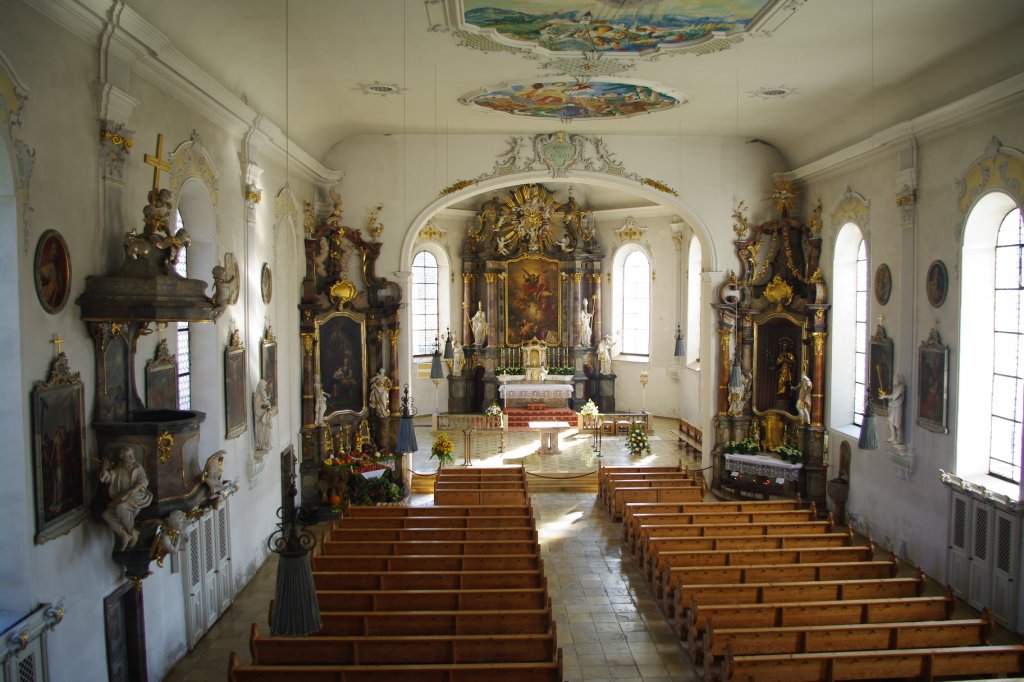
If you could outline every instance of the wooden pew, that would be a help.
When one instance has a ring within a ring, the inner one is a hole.
[[[450,478],[446,479],[438,479],[435,484],[435,489],[464,490],[471,490],[475,489],[488,490],[521,489],[526,488],[526,481],[517,479],[513,480],[454,480]]]
[[[899,571],[899,564],[895,556],[891,560],[866,561],[764,565],[741,565],[685,567],[672,567],[663,577],[663,582],[654,586],[659,596],[668,603],[675,603],[675,591],[686,585],[705,584],[737,584],[749,582],[788,582],[857,579],[881,579],[895,577]]]
[[[403,590],[478,589],[512,589],[544,586],[545,580],[543,570],[498,570],[494,571],[403,571],[381,572],[340,571],[334,572],[318,571],[313,573],[315,587],[319,590]]]
[[[367,540],[357,541],[326,541],[321,543],[322,556],[334,555],[352,558],[358,556],[416,555],[420,556],[439,555],[483,555],[506,554],[529,554],[539,552],[537,541],[531,539],[518,541],[514,540],[494,540],[446,541],[412,540],[395,542]]]
[[[674,483],[700,485],[695,477],[686,472],[678,471],[670,472],[636,472],[612,474],[607,475],[605,479],[603,489],[598,491],[598,498],[603,506],[607,509],[610,503],[614,490],[620,487],[640,487],[654,483]]]
[[[703,507],[691,511],[693,505],[703,503],[651,503],[635,502],[627,505],[623,511],[623,538],[629,544],[636,535],[641,524],[704,525],[719,523],[754,523],[780,521],[817,520],[816,507],[812,504],[808,510],[794,507],[740,510],[718,509],[711,507]]]
[[[487,611],[543,609],[547,600],[547,586],[531,588],[424,590],[317,590],[317,598],[321,610],[337,612],[360,611],[387,612],[392,611]]]
[[[710,619],[703,635],[703,657],[705,682],[715,682],[718,677],[715,668],[715,661],[725,656],[728,649],[735,655],[794,654],[800,653],[972,646],[985,645],[989,643],[993,627],[990,612],[986,609],[979,619],[922,621],[862,624],[756,628],[717,628]]]
[[[668,580],[669,570],[675,567],[691,567],[709,569],[716,567],[769,565],[776,564],[807,564],[869,562],[874,557],[874,544],[869,542],[867,546],[856,546],[790,549],[736,550],[716,550],[669,552],[660,552],[652,568],[651,582],[657,598],[662,599]],[[728,580],[719,580],[716,582],[731,582]],[[774,579],[764,579],[765,583]]]
[[[446,516],[468,517],[481,516],[532,516],[532,511],[528,506],[520,505],[498,504],[496,505],[455,506],[449,505],[421,506],[351,506],[346,509],[343,518],[373,517]]]
[[[450,516],[356,517],[357,518],[343,517],[334,521],[333,528],[374,529],[443,528],[534,528],[535,521],[531,515],[518,516]]]
[[[830,518],[818,521],[789,521],[727,524],[702,524],[670,525],[664,524],[640,525],[632,548],[638,558],[646,549],[647,543],[652,536],[665,538],[674,537],[719,537],[764,536],[802,534],[829,533],[834,531],[835,526],[830,512]]]
[[[721,628],[827,625],[840,625],[862,623],[944,620],[949,619],[955,606],[955,596],[949,588],[945,596],[928,596],[891,599],[866,599],[748,604],[703,604],[693,601],[687,611],[684,626],[688,653],[695,663],[700,661],[703,634],[709,619]]]
[[[350,556],[338,555],[332,556],[318,555],[311,557],[313,571],[333,572],[342,571],[451,571],[469,571],[538,570],[542,568],[542,560],[537,552],[517,554],[472,555],[447,555],[433,556],[405,555]]]
[[[391,682],[398,680],[405,682],[478,682],[483,679],[492,682],[563,682],[561,650],[555,660],[546,662],[512,663],[474,663],[407,665],[362,665],[342,666],[320,665],[285,665],[277,666],[239,665],[236,653],[230,652],[228,678],[230,682],[280,682],[284,680],[299,682]]]
[[[482,479],[491,480],[526,480],[525,468],[520,466],[513,467],[453,467],[443,468],[440,473],[440,477],[447,479],[474,480]]]
[[[434,501],[436,505],[453,505],[468,506],[495,505],[529,505],[529,494],[527,488],[484,488],[462,489],[446,487],[438,482],[435,486]]]
[[[688,454],[692,453],[699,454],[702,450],[702,432],[700,428],[685,420],[679,419],[678,425],[676,429],[670,429],[670,433],[676,436],[678,440],[677,446],[683,450]]]
[[[485,540],[537,540],[537,531],[531,527],[510,527],[460,529],[444,528],[378,529],[348,528],[350,527],[334,527],[323,535],[324,540],[339,541],[359,541],[363,539],[371,539],[375,541],[401,542],[408,541],[462,541]]]
[[[653,473],[657,472],[672,473],[682,472],[683,468],[681,462],[676,465],[647,466],[639,465],[613,466],[605,466],[599,460],[598,467],[598,490],[599,496],[603,491],[605,478],[610,475],[634,473]]]
[[[627,504],[640,503],[665,503],[698,502],[703,499],[705,490],[702,484],[684,485],[673,485],[642,487],[620,487],[615,489],[610,510],[613,520],[622,520],[624,508]]]
[[[402,637],[346,637],[324,636],[292,637],[261,637],[256,624],[251,625],[250,650],[253,665],[303,665],[312,662],[324,665],[387,665],[520,662],[541,662],[558,660],[555,630],[553,622],[551,632],[540,634],[484,635],[434,635]]]
[[[722,680],[756,680],[760,682],[816,682],[820,680],[857,680],[903,678],[930,680],[945,677],[961,678],[978,676],[1017,677],[1024,673],[1024,645],[1012,645],[884,650],[752,656],[734,656],[727,652],[722,671]]]
[[[842,532],[807,534],[731,536],[723,537],[653,537],[648,539],[644,553],[640,557],[639,564],[642,572],[649,581],[653,579],[653,572],[659,564],[659,557],[665,553],[699,551],[717,551],[771,549],[790,549],[853,546],[853,531]]]
[[[370,611],[321,611],[323,626],[319,634],[337,636],[383,636],[485,634],[542,634],[550,631],[552,617],[550,604],[542,609],[486,611],[396,611],[379,613]]]

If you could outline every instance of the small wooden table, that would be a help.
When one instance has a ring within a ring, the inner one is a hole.
[[[537,454],[546,455],[554,455],[561,454],[558,443],[558,433],[571,427],[570,423],[562,421],[532,421],[528,423],[529,429],[539,431],[541,446]]]

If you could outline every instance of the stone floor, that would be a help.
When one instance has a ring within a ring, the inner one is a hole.
[[[606,512],[596,504],[594,493],[543,492],[532,495],[560,646],[564,657],[564,675],[566,681],[641,680],[697,680],[697,673],[682,650],[631,557],[623,555],[620,524],[612,522]],[[267,604],[273,597],[276,566],[273,556],[237,596],[235,602],[207,635],[164,679],[173,682],[222,682],[227,679],[228,652],[236,651],[242,663],[249,662],[248,641],[250,625],[255,621],[266,635]],[[474,438],[472,449],[474,466],[523,463],[530,472],[583,473],[597,469],[597,460],[593,437],[570,429],[560,436],[561,455],[539,457],[535,453],[540,441],[535,433],[507,433],[503,454],[496,436]],[[603,438],[600,458],[608,465],[632,463],[655,464],[676,463],[681,457],[675,437],[668,433],[672,420],[654,418],[650,438],[653,454],[633,459],[625,449],[623,436]],[[422,417],[417,419],[418,452],[413,454],[412,467],[416,472],[433,473],[438,465],[428,457],[432,436]],[[462,434],[450,434],[455,444],[455,464],[464,461]],[[415,495],[412,504],[431,504],[431,495]],[[697,467],[696,461],[688,458],[683,461]]]

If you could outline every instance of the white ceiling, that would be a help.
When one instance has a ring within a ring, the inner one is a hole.
[[[379,133],[535,133],[563,129],[586,134],[736,135],[768,141],[782,151],[792,168],[1024,71],[1024,1],[1008,0],[787,0],[797,8],[768,36],[749,37],[727,50],[699,56],[682,54],[640,61],[622,77],[653,82],[685,96],[689,102],[672,110],[620,120],[562,122],[517,118],[476,110],[458,102],[458,97],[482,87],[553,76],[539,62],[516,54],[486,53],[462,46],[449,31],[429,31],[429,12],[442,12],[432,0],[175,0],[127,0],[126,4],[168,37],[174,46],[234,94],[284,128],[287,53],[287,127],[293,140],[317,160],[348,136]],[[403,95],[383,97],[361,93],[357,86],[378,81],[409,88]],[[759,88],[780,86],[799,91],[783,99],[765,100],[747,94]]]

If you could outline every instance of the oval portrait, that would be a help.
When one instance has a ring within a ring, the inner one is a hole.
[[[886,305],[890,297],[892,288],[892,279],[890,270],[887,264],[882,263],[876,270],[874,278],[874,287],[876,300],[881,305]]]
[[[945,301],[948,289],[948,272],[944,263],[940,260],[936,260],[928,268],[926,279],[926,292],[928,300],[933,307],[941,307]]]
[[[41,305],[49,314],[56,314],[63,308],[69,297],[71,274],[71,262],[65,239],[55,230],[47,230],[40,237],[35,254],[34,263],[34,276],[37,295]]]
[[[268,263],[264,263],[262,267],[261,276],[261,291],[262,299],[265,304],[269,304],[272,297],[272,289],[273,285],[272,278],[272,273]]]

